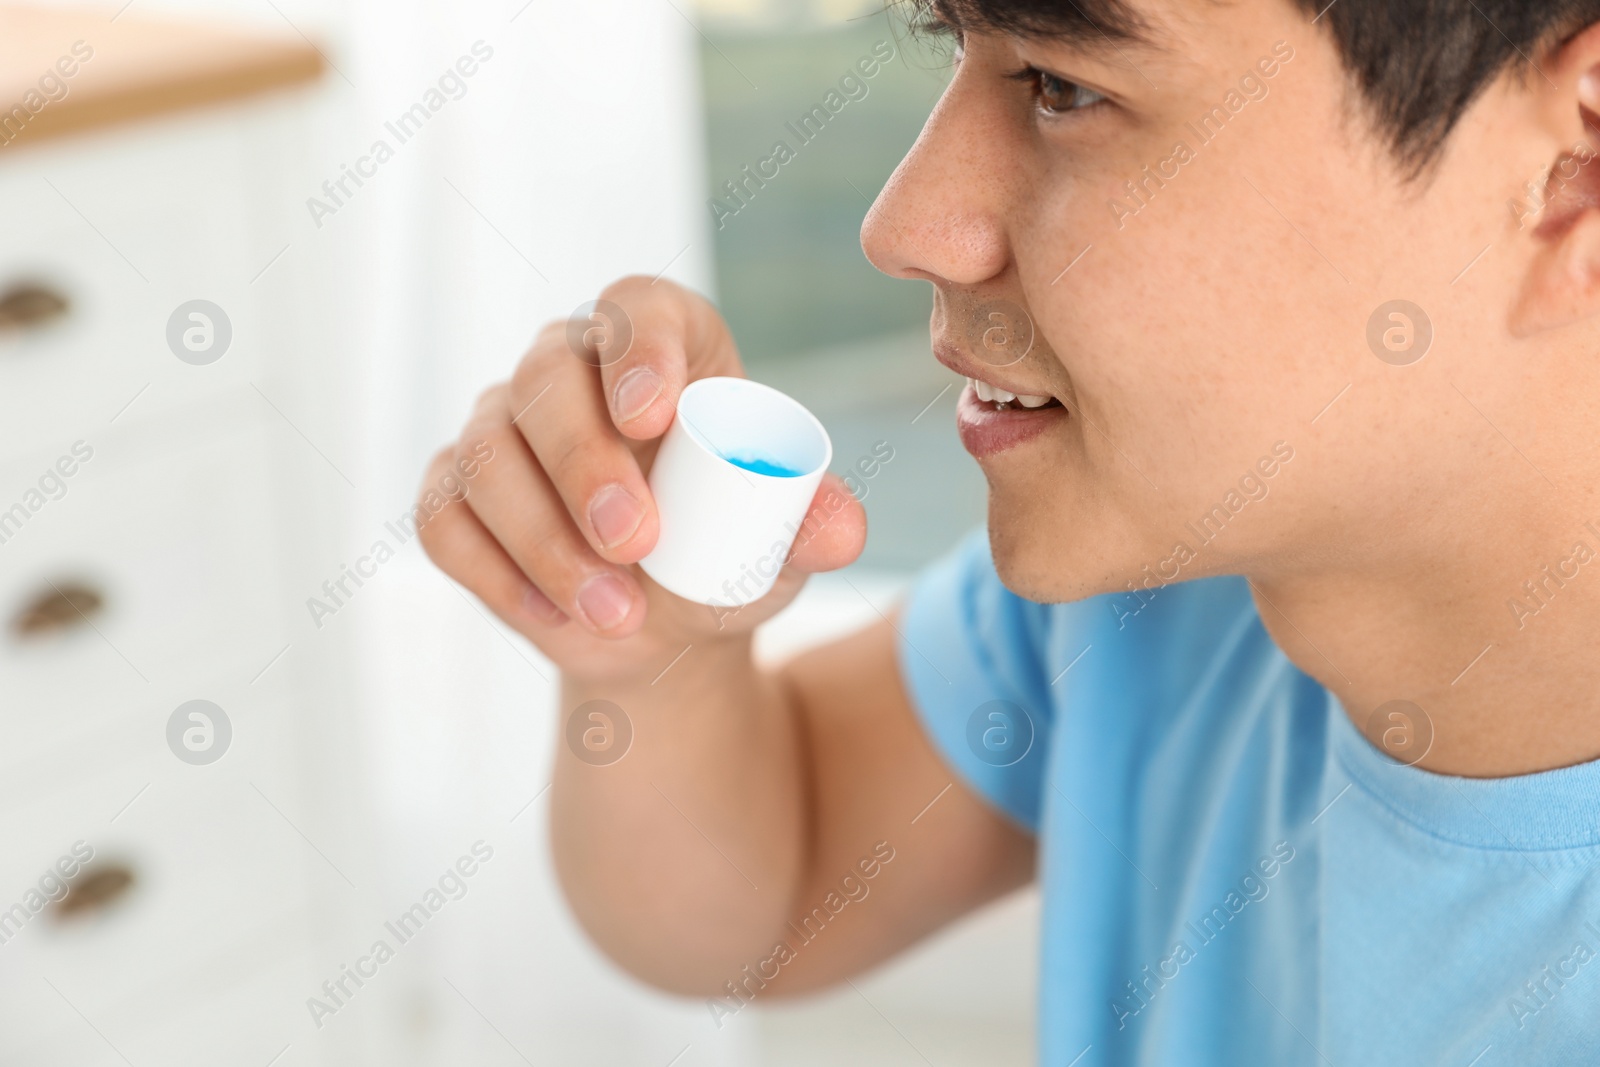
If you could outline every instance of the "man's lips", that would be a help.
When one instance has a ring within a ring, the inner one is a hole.
[[[1070,416],[1066,408],[1057,404],[1031,409],[1012,404],[999,405],[981,400],[970,383],[959,396],[957,411],[957,428],[964,447],[976,458],[981,459],[1009,450],[1030,441],[1054,427],[1065,423]]]
[[[932,340],[932,351],[937,361],[968,380],[957,402],[957,428],[964,447],[976,458],[982,459],[1019,446],[1067,420],[1070,412],[1049,388],[1023,381],[1021,362],[995,367],[972,356],[968,347],[948,337],[935,336]]]

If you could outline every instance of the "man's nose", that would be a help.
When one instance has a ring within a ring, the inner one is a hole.
[[[986,115],[983,102],[959,70],[915,142],[879,195],[862,224],[862,245],[867,258],[881,271],[894,277],[913,278],[973,287],[1005,271],[1011,257],[1002,211],[1006,192],[1004,178],[993,170],[1001,159],[1016,158],[998,141],[1003,124],[998,116]]]

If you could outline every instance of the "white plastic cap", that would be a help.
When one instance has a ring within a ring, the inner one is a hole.
[[[767,385],[741,378],[711,377],[691,382],[680,395],[675,416],[655,459],[648,481],[661,519],[657,545],[639,564],[651,578],[677,596],[717,607],[742,607],[770,592],[832,458],[832,444],[822,424],[798,402]]]

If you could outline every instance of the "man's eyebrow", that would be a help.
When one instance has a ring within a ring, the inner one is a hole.
[[[1155,35],[1149,23],[1124,0],[913,0],[912,6],[930,28],[958,33],[973,30],[988,30],[1025,38],[1036,38],[1093,52],[1122,45],[1155,47]]]

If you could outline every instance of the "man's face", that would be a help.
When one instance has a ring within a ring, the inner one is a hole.
[[[1498,82],[1469,114],[1427,180],[1410,184],[1365,118],[1331,40],[1284,0],[1145,0],[1137,9],[1159,38],[1152,44],[1090,42],[1089,48],[968,29],[952,83],[863,226],[864,248],[880,270],[934,283],[933,342],[939,357],[1014,393],[1054,397],[1064,407],[996,410],[970,394],[961,400],[963,435],[990,482],[990,543],[1008,587],[1034,600],[1057,601],[1217,573],[1266,574],[1327,564],[1333,548],[1395,559],[1450,521],[1446,512],[1492,488],[1501,471],[1503,443],[1483,420],[1494,406],[1498,371],[1487,355],[1511,342],[1505,325],[1516,251],[1473,257],[1517,228],[1505,202],[1546,163],[1541,145],[1511,136],[1509,90]]]

